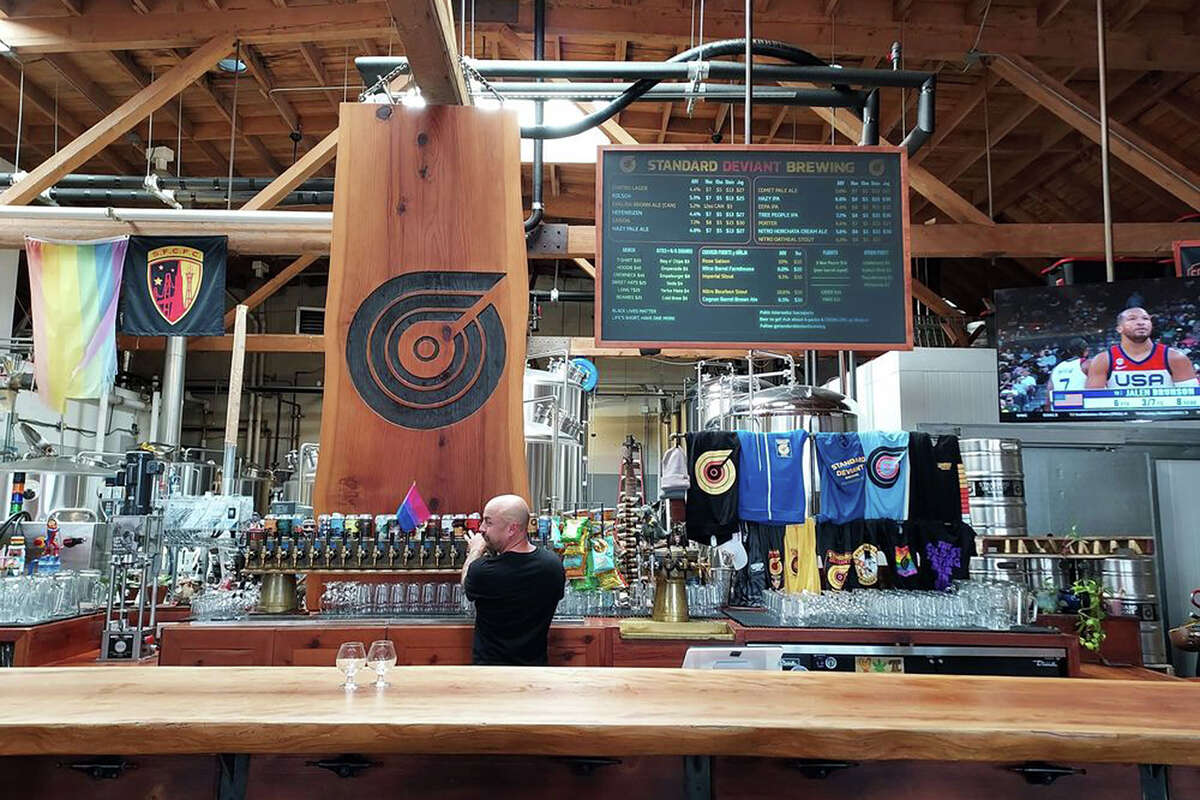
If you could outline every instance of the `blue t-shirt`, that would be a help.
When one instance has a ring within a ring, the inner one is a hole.
[[[765,433],[738,431],[740,450],[738,469],[738,514],[741,521],[781,524],[802,523],[805,518],[805,500],[803,474],[803,447],[808,434],[802,430],[785,432]]]
[[[864,518],[865,508],[865,458],[862,444],[857,433],[816,433],[814,437],[821,479],[821,503],[819,520],[840,523]]]
[[[900,521],[906,519],[908,504],[909,475],[907,455],[910,435],[906,432],[869,431],[859,433],[865,458],[865,471],[867,479],[865,486],[865,515],[867,519],[890,519]]]

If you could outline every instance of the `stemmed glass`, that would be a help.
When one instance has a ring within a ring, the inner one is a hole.
[[[375,671],[377,678],[374,684],[375,689],[382,689],[391,685],[385,681],[386,674],[395,667],[397,660],[396,652],[393,643],[389,640],[378,640],[371,643],[366,662],[369,668]]]
[[[362,642],[344,642],[339,648],[336,659],[336,666],[346,677],[345,682],[341,686],[348,692],[356,691],[358,687],[354,679],[357,672],[365,667],[367,662],[366,653]]]

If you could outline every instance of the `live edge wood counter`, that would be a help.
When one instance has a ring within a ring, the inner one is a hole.
[[[98,667],[83,675],[71,668],[0,669],[0,755],[267,753],[349,752],[584,756],[699,755],[882,760],[886,759],[984,761],[1051,760],[1200,765],[1200,685],[1173,683],[951,676],[686,671],[677,669],[420,667],[399,668],[390,675],[391,689],[344,693],[334,668],[173,667],[139,670]]]

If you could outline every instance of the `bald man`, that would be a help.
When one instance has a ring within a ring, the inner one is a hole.
[[[461,571],[465,596],[475,604],[476,617],[473,645],[473,663],[487,665],[547,665],[547,635],[556,608],[564,593],[565,575],[561,560],[556,554],[533,545],[528,538],[529,508],[521,496],[503,495],[492,499],[485,505],[478,533],[469,534],[467,558]]]

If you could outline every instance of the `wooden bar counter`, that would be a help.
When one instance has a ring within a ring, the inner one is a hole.
[[[1200,686],[1185,681],[1161,682],[906,675],[686,671],[677,669],[571,668],[398,667],[382,693],[367,686],[347,695],[333,667],[264,667],[50,668],[0,670],[0,765],[12,797],[359,797],[404,783],[407,796],[470,797],[847,797],[1066,798],[1193,797],[1200,780]],[[1033,786],[1020,770],[1061,771],[1061,787]],[[373,769],[362,780],[342,782],[338,770],[352,776]]]
[[[85,672],[70,668],[10,669],[0,673],[0,755],[88,753],[143,754],[324,752],[581,755],[731,755],[806,758],[1001,760],[1045,759],[1200,765],[1200,687],[1187,682],[1117,682],[958,676],[738,672],[641,669],[434,667],[399,667],[390,675],[391,689],[344,692],[335,668],[153,668],[137,670],[98,667]]]

